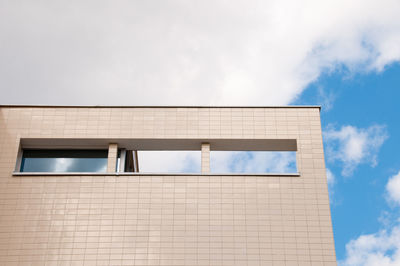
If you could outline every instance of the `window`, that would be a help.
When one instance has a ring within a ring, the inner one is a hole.
[[[119,172],[130,172],[153,173],[200,173],[201,151],[164,150],[160,151],[154,150],[131,150],[119,149],[118,153],[116,171]],[[139,169],[139,160],[140,162],[140,172]]]
[[[117,140],[101,139],[46,139],[21,139],[15,169],[16,173],[20,172],[26,175],[41,173],[102,173],[114,174],[130,173],[157,174],[161,173],[170,174],[228,174],[232,173],[239,174],[276,174],[299,175],[296,160],[297,143],[296,139],[211,139],[207,140],[197,139],[121,139]],[[112,163],[115,169],[109,169]]]
[[[201,151],[181,151],[171,150],[165,151],[138,151],[138,156],[140,163],[140,172],[155,173],[200,173]]]
[[[108,152],[107,150],[62,150],[24,149],[22,155],[20,170],[20,172],[106,172]]]
[[[297,173],[296,156],[296,151],[211,151],[210,158],[211,173]]]

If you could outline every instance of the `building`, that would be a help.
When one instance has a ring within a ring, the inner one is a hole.
[[[281,107],[94,107],[48,106],[3,106],[0,110],[0,265],[316,265],[336,265],[320,121],[320,108],[315,106]],[[297,169],[296,173],[210,173],[210,152],[215,150],[268,151],[291,151],[296,153]],[[137,150],[201,150],[201,173],[140,173],[140,159]],[[65,158],[78,163],[72,168],[65,166]]]

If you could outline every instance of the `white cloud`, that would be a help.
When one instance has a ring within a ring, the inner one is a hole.
[[[310,82],[315,81],[322,71],[330,71],[343,66],[351,71],[379,71],[389,64],[400,60],[400,2],[396,0],[359,0],[297,1],[293,0],[251,1],[120,1],[98,1],[62,2],[54,1],[2,1],[0,5],[0,83],[1,103],[88,104],[121,104],[136,105],[159,104],[287,104],[294,100]]]
[[[347,125],[348,126],[342,126],[339,131],[332,127],[328,127],[328,129],[324,131],[324,138],[327,144],[327,156],[329,161],[341,161],[343,164],[343,169],[342,173],[345,177],[351,175],[358,165],[363,163],[367,163],[374,167],[377,163],[377,154],[383,143],[388,137],[386,127],[379,125],[374,125],[367,128],[359,128]]]
[[[328,168],[326,168],[327,182],[329,195],[329,199],[331,204],[335,203],[334,194],[334,189],[336,182],[336,178],[332,171]]]
[[[331,91],[327,91],[327,90],[320,86],[319,86],[317,91],[318,93],[317,98],[318,100],[316,101],[320,102],[322,109],[322,111],[328,111],[332,109],[334,104],[335,98],[336,100],[336,95]]]
[[[400,205],[400,170],[398,173],[390,178],[386,186],[386,188],[388,195],[388,199]]]
[[[248,173],[293,173],[297,172],[296,163],[296,152],[262,152],[228,151],[211,151],[211,171],[215,173],[230,173],[228,172],[241,173],[245,172]]]
[[[382,230],[377,233],[373,234],[362,235],[356,239],[350,241],[346,246],[346,259],[337,263],[342,266],[396,266],[400,265],[400,228],[399,224],[388,231],[386,230]]]
[[[344,260],[339,262],[339,266],[396,266],[400,265],[400,226],[398,218],[398,214],[393,215],[391,213],[384,211],[379,219],[383,224],[385,229],[380,230],[376,233],[362,235],[348,242],[346,246],[346,256]],[[392,200],[400,206],[400,171],[398,174],[391,177],[388,182],[386,187],[387,197]]]
[[[326,170],[327,172],[327,180],[328,188],[332,188],[333,190],[333,187],[336,181],[335,178],[334,174],[330,171],[331,170],[327,168]]]

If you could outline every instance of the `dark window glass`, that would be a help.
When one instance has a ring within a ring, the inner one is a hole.
[[[23,150],[23,154],[20,171],[23,172],[106,172],[108,152],[107,150]]]

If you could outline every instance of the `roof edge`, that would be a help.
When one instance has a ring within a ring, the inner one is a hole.
[[[46,105],[14,104],[0,104],[0,108],[3,107],[29,107],[52,108],[316,108],[321,109],[321,105],[299,105],[277,106],[217,106],[219,105],[211,106],[200,105],[198,106],[192,105],[194,106],[172,105],[162,105],[134,106],[120,105],[122,106],[114,105]]]

